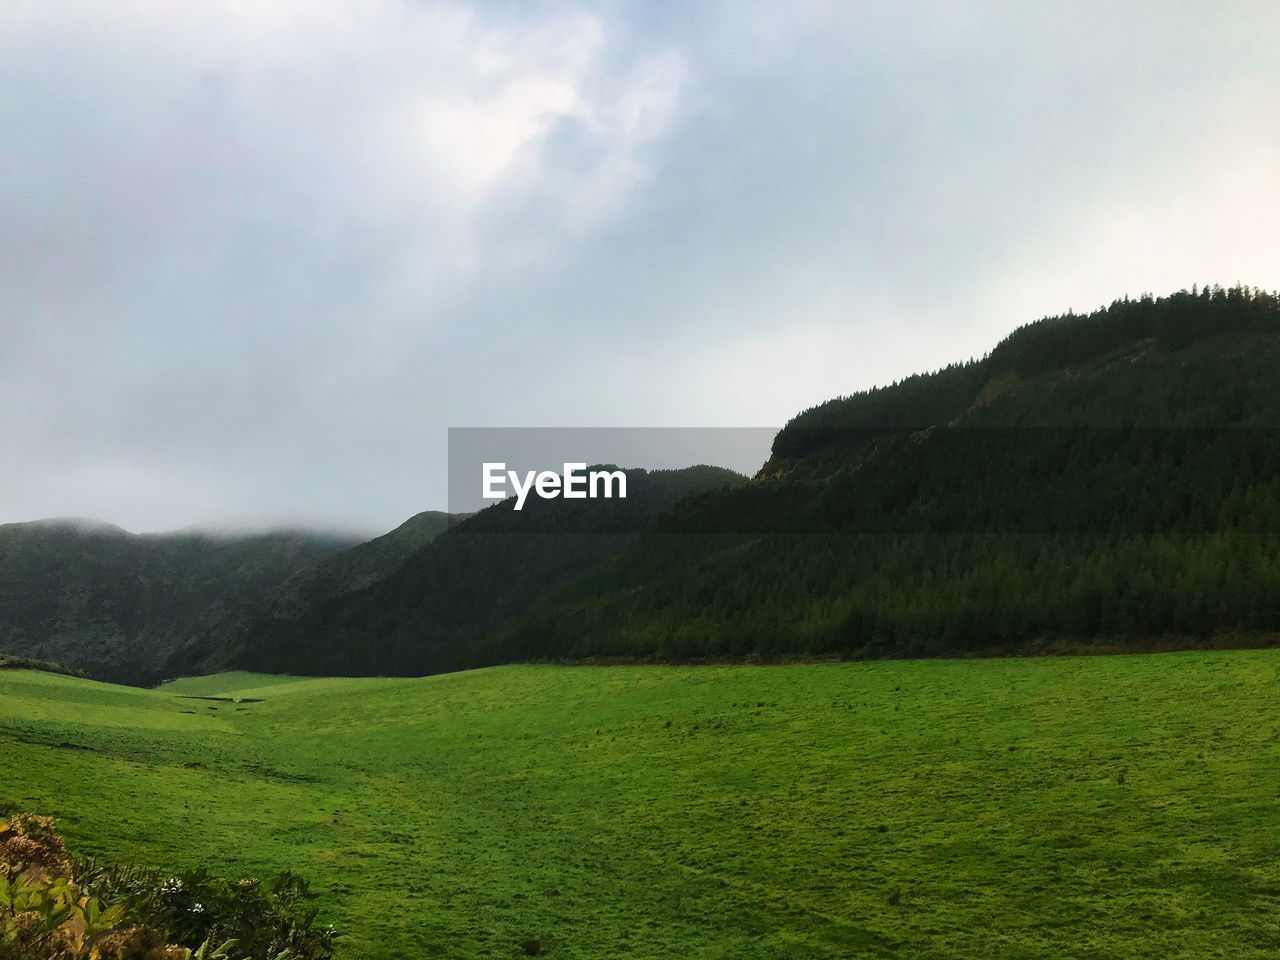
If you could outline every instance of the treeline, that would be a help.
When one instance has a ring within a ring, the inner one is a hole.
[[[13,669],[32,670],[82,678],[86,678],[87,674],[83,669],[73,668],[56,662],[34,658],[15,656],[0,651],[0,670]]]
[[[1166,354],[1227,337],[1239,348],[1246,347],[1251,334],[1266,339],[1280,332],[1280,297],[1254,288],[1208,286],[1163,297],[1124,298],[1085,316],[1071,314],[1044,319],[1017,329],[980,360],[954,364],[934,373],[913,376],[891,385],[837,398],[799,413],[779,432],[762,476],[786,474],[816,475],[857,460],[862,441],[886,431],[948,424],[985,399],[985,394],[1014,390],[1027,379],[1063,373],[1078,365],[1095,365],[1128,357],[1147,349]],[[1149,404],[1130,377],[1120,377],[1112,387],[1128,396],[1107,411],[1111,423],[1141,423],[1127,403]],[[1158,382],[1160,370],[1145,369],[1147,383],[1167,397],[1176,393],[1181,381]],[[1231,422],[1231,413],[1244,413],[1243,404],[1239,410],[1197,410],[1200,421],[1216,424]],[[1063,402],[1046,410],[1043,395],[1038,413],[1048,415],[1050,422],[1061,423],[1075,412]],[[1166,403],[1161,422],[1184,425],[1185,405]]]
[[[1234,534],[1070,537],[1001,534],[868,536],[781,535],[763,538],[704,535],[694,538],[701,575],[691,579],[688,566],[629,556],[630,569],[599,571],[529,613],[485,644],[478,661],[619,657],[687,659],[730,657],[845,657],[922,656],[1036,649],[1065,642],[1083,650],[1092,644],[1145,646],[1151,640],[1208,641],[1216,635],[1251,636],[1280,632],[1280,559],[1276,539]],[[618,581],[643,584],[638,593],[619,590]]]

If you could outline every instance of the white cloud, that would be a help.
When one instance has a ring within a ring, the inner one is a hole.
[[[1006,329],[1042,316],[1068,311],[1087,312],[1124,295],[1165,294],[1197,284],[1242,284],[1274,289],[1280,284],[1276,255],[1280,254],[1280,193],[1276,189],[1276,171],[1280,169],[1280,139],[1248,135],[1228,113],[1215,129],[1204,131],[1190,153],[1171,157],[1165,163],[1081,200],[1073,211],[1008,259],[970,309]]]
[[[201,240],[237,244],[235,234],[283,221],[310,232],[309,241],[324,244],[361,225],[399,232],[440,261],[475,266],[471,225],[481,205],[504,180],[524,178],[555,185],[569,220],[603,206],[601,195],[640,175],[637,151],[661,134],[674,106],[676,66],[670,54],[629,66],[611,63],[606,27],[596,16],[570,12],[537,22],[486,22],[462,5],[362,0],[183,5],[125,1],[27,8],[0,46],[32,96],[60,90],[61,97],[42,106],[65,123],[61,157],[48,157],[49,142],[27,143],[14,166],[94,206],[102,233],[165,245],[214,228],[233,234]],[[566,120],[582,122],[590,133],[590,166],[571,178],[549,170],[542,148],[546,135]]]
[[[1279,9],[1262,5],[928,0],[919,3],[739,0],[690,4],[364,0],[175,3],[170,0],[5,0],[0,46],[0,439],[24,455],[0,498],[11,519],[90,511],[137,526],[300,515],[387,525],[430,505],[446,427],[469,424],[728,424],[782,422],[807,404],[983,352],[1015,325],[1067,308],[1088,309],[1125,294],[1211,282],[1280,286],[1278,63],[1263,41],[1280,23]]]

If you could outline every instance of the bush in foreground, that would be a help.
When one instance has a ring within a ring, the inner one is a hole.
[[[19,814],[0,824],[0,960],[327,960],[330,956],[333,929],[317,927],[306,882],[286,871],[269,884],[250,877],[230,882],[199,870],[171,875],[130,865],[99,865],[90,861],[76,862],[69,856],[51,818]]]

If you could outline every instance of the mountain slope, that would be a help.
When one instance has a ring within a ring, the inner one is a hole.
[[[325,558],[294,573],[273,593],[269,617],[278,620],[288,620],[327,600],[363,588],[393,572],[410,556],[448,529],[450,524],[465,519],[466,515],[456,515],[435,511],[426,511],[416,515],[388,533]]]
[[[1123,302],[1088,316],[1048,319],[1014,332],[984,359],[824,404],[797,416],[776,438],[772,455],[754,483],[685,503],[627,551],[536,604],[489,640],[492,656],[530,651],[544,657],[907,656],[1061,647],[1261,642],[1280,629],[1280,447],[1280,301],[1259,291],[1217,289]]]
[[[660,514],[688,496],[741,482],[746,478],[726,469],[703,466],[671,471],[627,470],[628,492],[625,500],[542,501],[532,497],[518,513],[511,499],[495,505],[458,524],[414,554],[395,573],[360,590],[323,602],[290,621],[268,620],[258,624],[245,648],[228,663],[236,669],[318,675],[420,675],[479,665],[489,660],[479,641],[548,591],[569,581],[619,552]]]
[[[354,544],[351,538],[300,532],[279,532],[248,536],[218,536],[195,533],[138,535],[98,522],[56,520],[0,525],[0,652],[47,659],[122,681],[140,682],[155,678],[173,661],[195,662],[241,624],[256,617],[267,596],[296,571]]]

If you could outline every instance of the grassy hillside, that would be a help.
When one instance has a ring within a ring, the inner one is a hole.
[[[295,869],[316,886],[344,957],[514,957],[533,941],[551,957],[848,958],[1271,957],[1280,938],[1280,839],[1277,652],[1265,651],[1128,657],[689,668],[508,667],[418,679],[295,680],[275,687],[263,677],[226,676],[168,689],[262,698],[257,704],[206,701],[34,672],[0,671],[0,803],[54,813],[79,851],[165,864],[187,862],[232,877]]]
[[[230,671],[221,673],[195,677],[188,677],[170,681],[160,685],[155,689],[173,695],[197,697],[253,697],[260,688],[274,688],[299,682],[298,678],[285,675],[262,674],[243,671]]]

